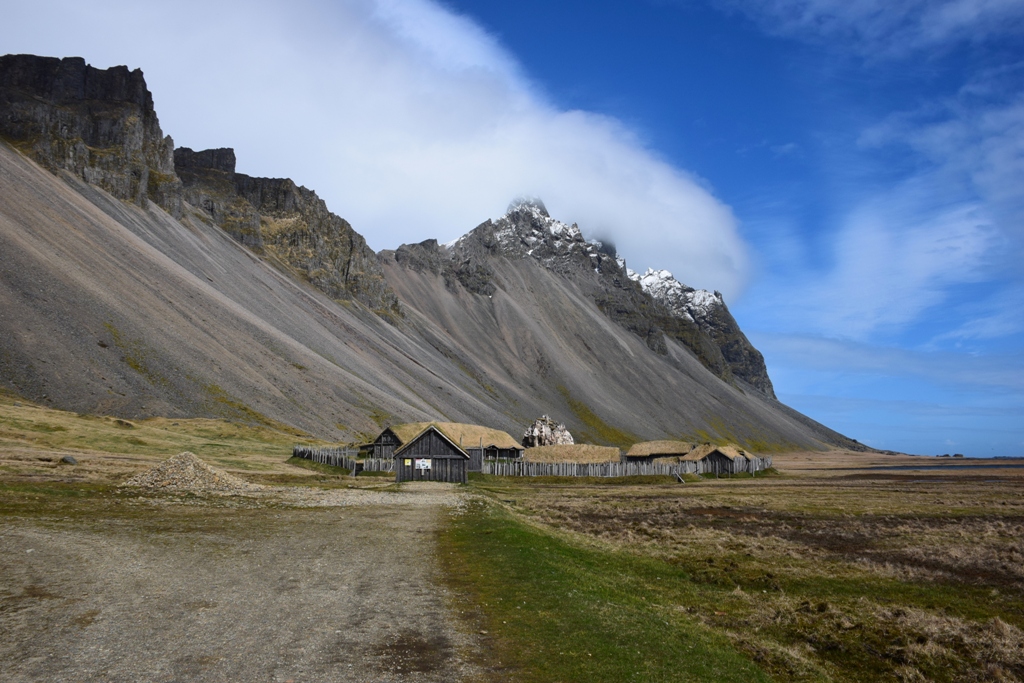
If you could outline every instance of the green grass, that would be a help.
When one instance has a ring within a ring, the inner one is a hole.
[[[474,598],[482,628],[493,641],[493,656],[499,660],[501,669],[519,681],[657,682],[662,681],[770,681],[749,658],[736,650],[724,636],[702,626],[680,604],[667,600],[661,585],[689,585],[685,572],[662,561],[581,546],[522,522],[492,503],[475,501],[464,515],[454,517],[440,539],[440,554],[448,582],[462,594]]]
[[[361,477],[365,477],[388,478],[393,479],[397,476],[394,472],[378,471],[361,471],[358,476]]]
[[[956,495],[990,503],[973,514],[953,513],[941,483],[857,486],[827,480],[793,490],[784,477],[762,483],[758,479],[722,480],[714,485],[611,488],[568,484],[546,485],[510,479],[473,482],[478,490],[514,511],[505,514],[517,525],[551,530],[547,534],[600,560],[592,578],[578,571],[575,581],[604,583],[606,571],[639,600],[693,617],[704,629],[722,636],[776,681],[909,681],[1021,680],[1024,666],[1024,600],[1012,562],[1022,523],[1018,492],[1012,484],[960,485]],[[484,584],[481,594],[505,597],[483,572],[465,571],[469,584]],[[524,566],[526,590],[536,590],[537,575]],[[674,634],[668,629],[650,641],[659,648]],[[495,551],[469,548],[461,551],[471,555]],[[850,515],[852,501],[867,507]],[[970,559],[974,554],[989,558],[980,564]],[[503,604],[492,598],[484,609]],[[863,565],[857,557],[873,558]]]

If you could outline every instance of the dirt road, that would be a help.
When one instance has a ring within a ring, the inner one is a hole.
[[[397,493],[391,500],[355,496],[350,504],[299,509],[274,500],[138,498],[108,492],[100,500],[50,508],[41,514],[6,516],[0,520],[0,663],[4,681],[276,681],[457,681],[477,678],[480,644],[460,629],[453,600],[438,584],[433,553],[435,533],[456,494],[434,491]]]

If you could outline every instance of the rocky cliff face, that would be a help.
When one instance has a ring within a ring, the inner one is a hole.
[[[184,197],[189,204],[202,210],[219,226],[243,244],[303,278],[335,300],[354,298],[379,313],[391,316],[402,315],[397,298],[384,278],[377,256],[348,222],[329,211],[325,203],[314,192],[287,179],[257,178],[235,172],[235,155],[232,149],[215,149],[196,152],[188,148],[174,150],[175,168],[184,185]]]
[[[50,171],[66,171],[124,201],[145,207],[150,200],[180,219],[190,203],[245,246],[265,255],[279,267],[303,278],[335,300],[355,299],[388,318],[401,315],[399,302],[385,280],[376,255],[348,223],[328,210],[324,202],[313,192],[286,179],[254,178],[235,172],[235,154],[231,149],[206,150],[174,149],[172,138],[163,135],[142,71],[119,66],[103,70],[88,66],[82,58],[59,59],[26,55],[0,56],[0,137]]]
[[[695,289],[679,283],[666,271],[650,271],[642,277],[629,270],[610,245],[585,239],[577,225],[569,225],[552,218],[540,200],[517,200],[510,205],[506,214],[496,220],[488,220],[461,238],[443,247],[431,240],[417,245],[403,245],[395,254],[397,262],[415,268],[428,263],[434,273],[443,273],[450,287],[457,282],[473,293],[492,294],[495,287],[488,258],[498,256],[514,259],[533,259],[579,285],[607,316],[645,341],[648,347],[660,354],[666,354],[665,335],[683,343],[707,368],[727,382],[738,378],[771,399],[775,396],[762,356],[745,337],[719,294]]]
[[[141,70],[130,71],[123,66],[102,70],[88,66],[82,58],[57,59],[23,55],[0,56],[0,136],[51,171],[66,170],[120,199],[143,206],[151,199],[177,217],[181,215],[181,184],[174,172],[172,139],[163,135]]]

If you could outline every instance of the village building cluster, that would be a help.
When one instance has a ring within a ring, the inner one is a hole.
[[[575,452],[585,453],[598,447],[576,444],[566,428],[545,415],[533,423],[525,432],[521,443],[504,431],[476,425],[447,422],[424,422],[396,424],[387,427],[371,442],[360,446],[360,455],[375,459],[393,461],[396,481],[433,481],[467,483],[469,472],[483,472],[485,461],[522,461],[528,448],[536,448],[540,451],[564,452],[566,461],[574,460]],[[621,463],[653,463],[679,466],[682,471],[700,474],[729,475],[747,472],[755,473],[771,466],[771,458],[749,453],[735,446],[691,443],[672,439],[636,443],[625,453],[611,449],[601,449],[618,455]]]

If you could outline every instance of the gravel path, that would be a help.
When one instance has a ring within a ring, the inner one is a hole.
[[[460,681],[480,677],[481,646],[476,637],[460,630],[452,596],[438,585],[433,540],[443,516],[461,503],[460,493],[441,487],[395,493],[352,490],[275,489],[246,496],[243,508],[218,504],[228,500],[212,495],[207,503],[180,505],[169,499],[141,497],[116,504],[117,511],[71,519],[3,519],[0,524],[0,663],[4,681],[275,681]]]

